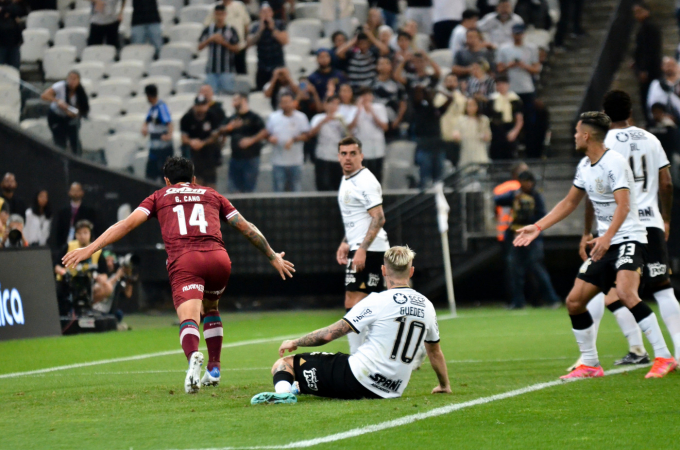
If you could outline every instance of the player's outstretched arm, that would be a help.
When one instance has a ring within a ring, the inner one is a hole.
[[[239,213],[230,218],[227,223],[238,230],[259,250],[268,258],[271,264],[279,273],[284,281],[287,277],[292,278],[295,271],[293,263],[283,259],[285,252],[277,253],[270,247],[266,239],[256,226],[248,221]]]
[[[110,244],[118,241],[147,220],[147,215],[143,211],[135,210],[125,219],[118,222],[110,227],[96,240],[86,247],[67,253],[62,259],[63,266],[73,268],[79,263],[89,258],[94,253]]]
[[[352,329],[344,319],[342,319],[330,326],[317,330],[297,339],[284,341],[280,347],[278,356],[283,357],[286,350],[293,352],[299,347],[313,347],[320,346],[346,335],[352,331]]]
[[[451,393],[450,383],[448,377],[448,373],[445,359],[439,343],[429,343],[425,342],[425,348],[431,364],[437,376],[439,383],[439,385],[433,389],[432,394],[443,393]]]
[[[585,196],[585,191],[572,186],[567,196],[556,205],[548,214],[533,225],[529,225],[518,230],[513,244],[516,246],[527,246],[539,236],[540,232],[546,230],[570,215],[576,209],[578,205]]]

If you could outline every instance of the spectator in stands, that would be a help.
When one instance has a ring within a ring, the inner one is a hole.
[[[46,246],[49,239],[52,219],[52,212],[47,190],[39,190],[35,197],[32,205],[25,212],[26,223],[24,229],[24,237],[30,246]]]
[[[392,58],[393,65],[398,66],[403,60],[404,64],[404,70],[408,73],[413,73],[415,70],[411,61],[414,50],[413,45],[413,37],[407,31],[399,30],[396,40],[397,48]]]
[[[25,23],[25,19],[29,11],[23,0],[0,0],[0,65],[9,65],[19,69],[20,67],[20,47],[23,41],[22,36],[22,32]]]
[[[54,250],[60,250],[62,247],[75,238],[75,224],[82,220],[86,220],[94,224],[92,231],[99,231],[97,218],[98,216],[96,209],[83,204],[83,200],[85,193],[81,184],[77,182],[73,182],[70,187],[68,193],[70,204],[58,211],[52,223],[52,230],[50,234],[52,241],[52,246]]]
[[[256,78],[256,86],[258,90],[262,90],[265,84],[270,80],[275,69],[281,67],[285,66],[283,47],[289,43],[289,37],[284,22],[274,19],[272,9],[267,2],[263,2],[260,9],[259,21],[251,25],[250,34],[248,40],[248,46],[257,45],[257,52],[258,62]]]
[[[636,37],[636,42],[633,57],[633,69],[639,84],[640,101],[641,105],[647,105],[647,97],[651,82],[656,79],[661,77],[662,53],[662,32],[658,25],[654,23],[650,16],[650,7],[645,1],[639,0],[633,5],[633,12],[635,19],[640,25]],[[644,108],[645,117],[648,122],[650,118],[648,109]]]
[[[22,199],[15,193],[18,186],[15,175],[13,173],[7,172],[0,183],[0,198],[4,199],[4,203],[9,208],[8,213],[11,214],[18,214],[25,218],[26,206]]]
[[[119,47],[119,26],[122,21],[123,15],[124,0],[122,3],[120,9],[118,9],[119,0],[91,0],[92,2],[90,21],[90,28],[87,45],[111,45],[117,48]]]
[[[433,103],[434,89],[417,83],[410,91],[409,95],[412,109],[411,130],[413,139],[417,143],[415,161],[420,169],[420,188],[426,188],[442,177],[445,157],[441,142],[440,113]]]
[[[413,21],[417,24],[417,28],[426,34],[430,35],[432,31],[433,0],[407,0],[407,8],[405,12],[405,19]],[[415,37],[415,33],[413,33],[413,37]]]
[[[347,125],[350,126],[355,120],[356,115],[358,111],[358,108],[355,103],[353,90],[349,84],[341,84],[337,90],[337,94],[340,100],[340,106],[339,104],[337,115],[341,116]],[[335,95],[335,91],[329,91],[327,96]]]
[[[464,94],[460,91],[457,77],[453,73],[449,73],[444,79],[444,86],[436,94],[434,100],[434,105],[439,109],[441,116],[440,123],[442,143],[446,156],[454,165],[458,165],[459,153],[459,144],[454,138],[454,132],[457,121],[460,116],[465,113],[467,103],[467,99]]]
[[[353,29],[352,22],[352,17],[354,10],[354,6],[351,0],[320,0],[319,18],[323,21],[324,33],[326,36],[330,36],[339,31],[344,33],[346,37],[351,34]]]
[[[377,67],[378,75],[372,85],[375,102],[380,103],[386,107],[390,129],[387,133],[387,138],[399,135],[399,128],[407,111],[408,99],[404,86],[393,79],[392,62],[386,57],[379,58]]]
[[[332,34],[331,41],[333,46],[330,51],[331,55],[331,64],[334,69],[344,72],[346,72],[347,66],[347,60],[338,57],[337,53],[338,49],[344,46],[348,39],[347,35],[341,31],[337,31]]]
[[[250,193],[255,191],[259,170],[261,149],[267,133],[263,119],[249,108],[248,93],[236,93],[233,99],[234,115],[228,118],[227,124],[219,132],[230,135],[232,152],[229,169],[228,180],[228,192],[235,192]]]
[[[214,9],[215,22],[204,29],[199,39],[198,51],[208,48],[208,56],[206,64],[206,81],[218,94],[223,93],[233,93],[235,85],[235,75],[236,71],[234,59],[240,49],[239,44],[239,37],[237,31],[232,27],[226,24],[226,7],[222,4],[218,4]]]
[[[664,57],[662,65],[663,75],[651,82],[646,102],[646,107],[651,114],[651,106],[657,103],[665,104],[666,113],[672,117],[676,123],[680,123],[680,74],[677,61],[669,57]]]
[[[131,34],[130,39],[132,44],[143,44],[148,43],[154,46],[156,55],[159,55],[163,42],[161,26],[161,19],[157,4],[157,0],[132,0],[133,9],[131,23]]]
[[[9,213],[9,208],[7,204],[1,196],[0,199],[0,239],[7,234],[7,226],[10,214]]]
[[[493,70],[494,58],[494,54],[492,50],[488,48],[486,43],[482,39],[482,35],[478,29],[473,28],[466,31],[466,48],[457,52],[454,56],[452,72],[462,80],[467,79],[471,72],[471,67],[473,63],[482,60],[487,61]]]
[[[438,64],[430,58],[428,54],[423,52],[416,52],[411,59],[415,71],[411,74],[405,74],[404,69],[405,61],[402,61],[395,70],[394,79],[404,85],[409,95],[416,86],[422,86],[433,90],[437,85],[441,77],[441,70]],[[428,73],[428,65],[431,69],[432,73]]]
[[[517,155],[517,139],[524,124],[524,120],[522,112],[522,102],[519,96],[510,90],[509,81],[506,75],[497,76],[496,83],[497,91],[489,97],[490,100],[487,106],[487,114],[490,118],[492,134],[492,139],[489,153],[491,158],[495,160],[506,159],[514,159]]]
[[[172,122],[171,114],[165,102],[159,99],[157,85],[150,84],[145,87],[145,94],[151,106],[142,127],[142,136],[149,136],[149,155],[146,168],[146,177],[150,180],[157,181],[163,179],[163,166],[168,158],[173,155],[173,137],[174,125]]]
[[[222,0],[226,10],[226,17],[225,22],[227,26],[231,26],[237,32],[239,39],[239,50],[234,57],[234,65],[237,74],[247,74],[246,61],[246,52],[248,37],[248,29],[251,23],[250,15],[244,3],[239,0]],[[205,20],[204,25],[209,27],[214,21],[214,11]]]
[[[29,245],[24,236],[24,226],[25,222],[23,217],[18,214],[11,214],[9,217],[8,224],[5,230],[5,234],[1,237],[0,245],[5,248],[20,248],[27,247]],[[16,230],[21,234],[16,237],[16,242],[13,238],[12,231]]]
[[[496,8],[496,12],[490,13],[484,16],[478,23],[477,28],[487,35],[487,40],[496,48],[500,48],[504,44],[513,42],[512,33],[512,29],[514,25],[525,24],[520,16],[512,12],[512,4],[510,0],[499,0]]]
[[[469,164],[487,164],[490,162],[488,154],[488,144],[491,140],[491,134],[489,118],[483,114],[478,102],[475,98],[472,97],[467,99],[465,114],[458,117],[454,126],[453,133],[453,139],[460,143],[460,155],[458,163],[458,167],[463,167]]]
[[[399,5],[397,0],[373,0],[369,3],[374,5],[381,9],[384,23],[392,29],[396,29],[398,22],[399,9]]]
[[[295,99],[297,110],[303,112],[309,120],[315,115],[324,110],[323,102],[321,100],[314,85],[310,82],[308,78],[303,76],[299,78],[299,83],[297,87],[297,93]]]
[[[582,9],[583,5],[583,0],[560,0],[560,19],[557,25],[557,30],[555,36],[555,46],[563,52],[564,46],[564,40],[571,21],[572,33],[577,36],[581,36],[585,34],[584,30],[582,29],[581,22]]]
[[[391,44],[394,34],[392,29],[387,25],[381,25],[378,29],[378,34],[377,32],[378,40],[387,48],[388,52],[384,56],[388,57],[391,61],[395,54],[395,50],[391,48]]]
[[[367,21],[365,25],[364,30],[367,34],[370,33],[378,38],[379,35],[379,29],[383,24],[383,20],[382,15],[380,9],[375,7],[371,7],[368,12]]]
[[[520,162],[513,164],[510,171],[511,175],[511,179],[504,182],[494,187],[493,192],[494,196],[499,196],[511,191],[517,191],[521,186],[518,177],[520,173],[530,170],[526,163],[520,161]],[[504,206],[496,205],[496,224],[497,240],[502,243],[505,239],[505,233],[511,224],[512,222],[512,208],[508,206]],[[504,250],[509,250],[508,246],[503,246]]]
[[[518,0],[515,5],[514,12],[521,17],[527,26],[532,26],[536,29],[549,30],[552,26],[552,19],[549,13],[550,7],[547,0]],[[579,16],[582,9],[582,0],[575,0],[571,3],[578,4]]]
[[[200,94],[195,98],[194,105],[182,118],[180,122],[180,127],[183,150],[183,154],[189,154],[195,168],[195,174],[198,184],[212,187],[216,187],[216,169],[221,163],[216,157],[220,150],[220,144],[217,132],[222,124],[220,118],[210,112],[208,99]]]
[[[81,118],[87,118],[89,111],[89,102],[88,97],[82,85],[79,72],[72,70],[68,74],[65,81],[58,81],[44,91],[41,96],[42,100],[51,103],[48,115],[48,122],[53,138],[54,144],[63,149],[67,149],[67,142],[73,154],[80,155],[81,149],[79,136],[80,122]]]
[[[377,74],[377,60],[379,56],[388,53],[388,48],[378,41],[372,33],[358,32],[355,36],[342,47],[337,50],[338,57],[347,60],[347,71],[349,83],[355,91],[362,87],[370,85]]]
[[[287,14],[286,10],[285,5],[288,4],[288,8],[290,12],[294,11],[295,0],[269,0],[268,2],[273,11],[273,15],[274,19],[283,21],[285,23],[287,20]]]
[[[464,49],[467,44],[467,32],[468,30],[477,28],[477,25],[479,17],[479,11],[472,9],[466,9],[462,15],[462,21],[453,30],[448,43],[448,47],[454,56],[459,51]]]
[[[292,93],[283,91],[279,102],[280,108],[269,116],[266,127],[269,137],[269,142],[274,146],[271,157],[273,182],[273,188],[275,192],[299,192],[302,188],[302,167],[304,159],[303,142],[307,140],[310,129],[309,121],[303,113],[295,109],[295,102]]]
[[[647,130],[658,138],[664,149],[669,160],[672,161],[672,155],[680,152],[680,138],[677,126],[671,117],[667,113],[666,106],[661,103],[654,103],[651,108],[652,123],[648,126]]]
[[[353,130],[353,135],[362,142],[362,149],[364,157],[363,165],[371,171],[379,181],[382,181],[383,167],[383,163],[386,147],[385,134],[389,128],[389,123],[387,111],[384,105],[374,101],[374,96],[371,87],[364,87],[359,91],[358,112],[355,120],[356,124]]]
[[[347,80],[343,72],[332,67],[332,61],[331,50],[323,48],[317,51],[317,60],[318,68],[308,76],[308,80],[314,87],[320,99],[325,99],[328,85],[329,83],[333,83],[336,85],[346,83]]]
[[[448,48],[452,33],[455,27],[461,23],[463,10],[464,12],[466,5],[466,0],[432,0],[433,4],[433,25],[432,32],[435,49],[441,49]]]
[[[492,94],[496,91],[496,81],[488,75],[489,69],[489,65],[487,61],[483,60],[479,60],[471,65],[471,69],[470,76],[467,80],[467,94],[476,98],[484,108],[489,97]]]
[[[292,77],[288,68],[284,67],[280,67],[273,71],[271,80],[263,86],[263,93],[266,97],[271,99],[272,110],[278,109],[278,103],[281,93],[285,91],[290,92],[292,95],[297,96],[298,90],[298,85]]]
[[[338,162],[338,152],[337,143],[342,139],[350,135],[348,125],[338,113],[340,102],[339,96],[334,95],[326,98],[324,104],[325,112],[316,115],[312,118],[309,136],[316,137],[315,157],[314,161],[315,167],[315,182],[317,191],[338,191],[342,175],[342,169]]]
[[[218,117],[220,124],[226,123],[226,113],[224,109],[223,104],[215,99],[214,94],[212,87],[208,84],[203,84],[199,89],[198,94],[203,96],[207,99],[209,107],[210,112]]]
[[[516,230],[533,223],[546,214],[545,205],[542,195],[535,190],[535,176],[530,172],[526,171],[519,174],[520,189],[495,197],[495,205],[512,207],[512,224],[506,231],[505,241],[509,248],[507,255],[507,266],[509,270],[511,284],[511,302],[510,309],[521,309],[525,307],[526,301],[524,294],[524,288],[527,272],[532,273],[538,283],[541,296],[550,307],[557,308],[562,302],[555,292],[544,264],[544,253],[542,237],[540,237],[526,247],[516,247],[511,245]]]

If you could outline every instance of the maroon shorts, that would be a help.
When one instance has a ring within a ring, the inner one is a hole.
[[[168,270],[174,305],[176,309],[183,303],[192,299],[218,300],[226,288],[231,270],[231,262],[226,250],[216,250],[212,251],[193,251],[184,254],[174,261]]]

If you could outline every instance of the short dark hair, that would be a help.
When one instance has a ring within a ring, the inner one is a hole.
[[[518,175],[518,181],[530,181],[535,183],[536,179],[533,173],[527,170],[522,172]]]
[[[612,122],[619,122],[627,120],[631,116],[632,110],[632,101],[630,95],[624,91],[620,90],[611,90],[605,94],[603,101],[603,109],[605,114],[610,117]]]
[[[335,31],[331,36],[331,42],[334,42],[337,36],[341,35],[347,38],[347,34],[342,31],[338,30],[339,31]]]
[[[581,114],[579,118],[582,124],[591,127],[594,131],[593,136],[597,141],[603,142],[611,124],[611,118],[604,113],[597,111],[589,111]]]
[[[247,91],[243,90],[239,91],[238,91],[233,95],[237,95],[239,96],[247,101],[249,100],[249,94]]]
[[[214,9],[216,11],[226,11],[224,4],[217,4]]]
[[[648,2],[644,0],[636,0],[633,5],[634,6],[638,6],[646,10],[651,12],[651,8]]]
[[[154,98],[158,97],[158,89],[156,85],[154,84],[150,84],[146,86],[145,85],[144,91],[146,96],[149,97]]]
[[[373,90],[370,87],[366,86],[362,86],[364,87],[359,88],[358,93],[359,96],[362,96],[366,94],[373,94]]]
[[[88,220],[84,219],[79,221],[75,224],[74,229],[76,232],[83,228],[88,228],[92,233],[93,227],[94,229],[93,223]]]
[[[413,40],[413,36],[407,32],[402,30],[399,30],[397,33],[397,39],[401,37],[407,38],[410,42],[411,41]]]
[[[293,93],[290,89],[282,89],[278,95],[278,97],[279,103],[281,99],[286,96],[290,97],[293,99],[295,99],[295,95]]]
[[[352,136],[349,136],[342,139],[338,142],[338,150],[339,150],[341,146],[357,145],[360,151],[362,150],[362,145],[361,141],[357,138]]]
[[[367,40],[369,39],[367,34],[363,32],[361,32],[356,35],[357,41],[363,40]]]
[[[657,102],[653,104],[650,109],[653,110],[657,109],[662,111],[662,112],[666,113],[667,111],[666,105],[662,104],[664,103]]]
[[[462,20],[465,20],[474,18],[478,18],[480,14],[478,10],[474,9],[467,9],[463,12],[462,16]]]
[[[466,31],[466,35],[472,32],[477,33],[480,37],[481,35],[481,31],[477,28],[471,28]]]
[[[334,95],[328,96],[325,100],[326,103],[329,103],[333,101],[340,101],[339,95],[335,94]]]
[[[503,82],[504,83],[509,83],[509,79],[507,75],[500,75],[496,77],[496,84]]]
[[[194,165],[190,160],[182,157],[169,157],[163,167],[163,171],[164,175],[170,182],[172,184],[183,182],[192,182],[194,177]]]

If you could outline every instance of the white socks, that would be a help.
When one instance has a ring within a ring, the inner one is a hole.
[[[629,309],[622,305],[622,306],[612,312],[615,317],[621,330],[629,343],[629,351],[639,356],[645,355],[646,351],[644,346],[640,328],[633,315]]]
[[[599,365],[599,360],[596,345],[596,327],[593,323],[589,328],[579,330],[572,329],[581,352],[581,360],[584,365],[595,367]]]
[[[364,342],[364,334],[358,334],[354,332],[351,332],[347,335],[349,343],[349,349],[350,355],[354,355],[358,349]]]
[[[587,308],[592,318],[595,328],[596,336],[599,329],[599,326],[604,314],[605,304],[605,293],[599,293],[587,304]]]
[[[670,358],[671,355],[667,347],[662,334],[655,314],[653,313],[640,321],[638,323],[654,350],[654,354],[655,358],[661,357],[662,358]]]
[[[671,336],[674,345],[675,357],[676,359],[680,358],[680,305],[675,297],[673,288],[669,287],[670,288],[654,293],[654,297],[659,305],[660,313],[665,324]]]
[[[278,393],[289,393],[291,392],[291,388],[292,386],[290,382],[283,380],[276,382],[275,388],[275,392]]]

